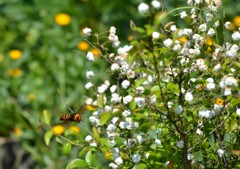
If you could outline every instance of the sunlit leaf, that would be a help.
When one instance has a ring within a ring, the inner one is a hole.
[[[44,141],[47,146],[48,146],[53,135],[52,131],[50,130],[48,130],[44,135]]]
[[[111,117],[112,116],[111,113],[107,112],[105,112],[101,115],[100,120],[100,125],[104,125]]]
[[[79,153],[78,156],[81,157],[85,154],[90,151],[95,151],[96,149],[95,148],[91,146],[86,146],[88,147],[84,147]]]
[[[95,158],[95,153],[94,153],[91,151],[87,152],[87,153],[85,157],[85,161],[86,161],[88,165],[92,166],[94,164]]]
[[[43,115],[42,113],[43,118],[43,122],[48,125],[50,125],[51,119],[51,115],[49,111],[45,110],[43,110]]]
[[[100,136],[98,131],[94,126],[92,129],[93,136],[98,143],[100,140]]]
[[[62,149],[63,153],[65,154],[69,154],[71,150],[72,144],[68,142],[67,142],[63,144]]]
[[[87,162],[81,159],[75,159],[71,161],[70,161],[66,167],[66,169],[72,169],[74,168],[85,167],[89,165],[86,163]]]

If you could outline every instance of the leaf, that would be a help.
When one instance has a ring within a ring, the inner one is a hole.
[[[78,156],[81,157],[86,153],[90,151],[95,151],[95,148],[91,146],[88,146],[84,148],[80,151]]]
[[[46,145],[48,146],[53,135],[52,131],[50,130],[48,130],[44,135],[44,140]]]
[[[89,165],[86,163],[87,162],[81,159],[75,159],[71,161],[70,161],[66,167],[66,169],[72,169],[78,167],[84,167]]]
[[[72,144],[68,142],[67,142],[63,144],[62,149],[63,153],[65,154],[69,154],[71,150]]]
[[[85,157],[85,161],[86,161],[88,165],[92,166],[95,160],[95,153],[94,153],[91,151],[87,152],[87,153]]]
[[[146,164],[142,163],[141,163],[137,164],[137,165],[136,169],[146,169],[147,168]]]
[[[156,85],[154,86],[150,89],[150,93],[153,94],[155,94],[158,99],[160,96],[160,89],[159,85]]]
[[[203,161],[203,155],[201,151],[197,151],[199,152],[194,152],[193,155],[197,162],[198,161]]]
[[[100,138],[100,143],[101,147],[106,147],[110,148],[111,146],[109,142],[109,139],[105,138]]]
[[[132,109],[132,111],[136,109],[136,105],[137,107],[135,100],[134,102],[134,98],[130,103],[129,105],[130,109],[131,111]]]
[[[131,20],[130,21],[130,28],[131,30],[135,30],[136,26],[134,22]]]
[[[145,33],[145,30],[143,28],[139,27],[135,27],[135,31],[139,33]]]
[[[98,107],[103,108],[104,106],[104,95],[103,94],[99,94],[99,96],[97,98],[97,103]]]
[[[137,79],[135,82],[135,88],[136,88],[143,84],[146,80],[146,78],[139,78],[141,79]]]
[[[93,136],[98,143],[99,143],[100,140],[100,136],[98,131],[94,126],[92,129]]]
[[[100,125],[104,125],[111,117],[111,114],[109,112],[105,112],[101,115],[100,120]]]
[[[48,125],[50,125],[51,120],[51,116],[49,111],[45,110],[43,110],[43,116],[42,114],[43,120],[43,122]]]

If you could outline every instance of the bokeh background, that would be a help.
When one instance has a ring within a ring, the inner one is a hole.
[[[144,0],[47,0],[0,0],[0,137],[17,141],[22,148],[31,154],[36,166],[40,168],[64,168],[70,160],[77,157],[78,149],[73,149],[70,154],[63,151],[58,140],[51,142],[49,146],[45,145],[43,135],[47,129],[42,126],[42,114],[44,110],[49,111],[52,117],[52,123],[59,127],[59,116],[68,112],[64,102],[76,109],[85,102],[87,90],[83,87],[87,81],[85,75],[86,71],[91,70],[95,71],[96,75],[95,82],[103,80],[108,75],[106,71],[107,63],[102,60],[99,51],[93,46],[86,41],[86,37],[90,41],[95,41],[90,37],[83,36],[82,29],[86,27],[92,28],[93,32],[98,32],[107,37],[107,32],[110,26],[115,26],[122,45],[127,44],[131,37],[132,32],[129,27],[130,20],[133,20],[137,25],[142,26],[148,22],[147,18],[138,14],[137,6]],[[240,25],[240,4],[239,0],[225,0],[223,3],[223,11],[219,17],[232,23],[231,31],[235,31]],[[168,10],[187,5],[185,0],[167,0],[162,2],[163,10]],[[87,133],[83,131],[75,124],[63,127],[79,133],[77,138],[83,139]],[[87,51],[92,51],[97,61],[89,63],[84,56]],[[173,16],[169,19],[182,24],[178,17]]]

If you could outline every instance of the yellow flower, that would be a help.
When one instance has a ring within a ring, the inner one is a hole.
[[[240,27],[240,16],[235,16],[233,20],[233,22],[236,26]]]
[[[61,135],[65,130],[65,128],[61,125],[56,125],[52,127],[53,134],[56,135]]]
[[[113,153],[111,152],[105,152],[104,157],[105,155],[105,158],[109,160],[113,160]]]
[[[13,132],[18,136],[20,136],[22,134],[22,130],[20,128],[16,127],[13,129]]]
[[[86,105],[86,110],[92,111],[96,110],[96,107],[88,105]]]
[[[92,49],[91,50],[91,51],[96,58],[100,56],[101,55],[100,51],[94,48]]]
[[[179,43],[185,43],[187,41],[186,36],[183,36],[177,39],[181,42]]]
[[[19,50],[11,50],[9,53],[9,57],[12,59],[16,60],[20,58],[22,56],[22,52]]]
[[[21,69],[17,68],[13,69],[9,69],[8,72],[9,75],[12,76],[18,77],[22,75],[22,73]]]
[[[200,84],[198,90],[201,91],[205,88],[206,85],[204,84]]]
[[[80,128],[77,126],[72,126],[68,129],[73,131],[75,132],[78,133],[80,132]]]
[[[60,13],[56,15],[55,18],[55,22],[59,25],[64,26],[68,25],[71,21],[71,19],[70,15],[69,15],[65,13]]]
[[[85,41],[80,41],[82,42],[79,42],[77,46],[80,50],[84,50],[85,51],[89,48],[89,44]]]
[[[27,96],[29,101],[31,102],[35,100],[36,99],[36,95],[33,93],[29,93],[28,96]]]
[[[208,46],[212,46],[213,44],[213,42],[211,38],[209,37],[206,38],[206,43]]]
[[[3,60],[3,56],[0,52],[0,62],[4,61]]]
[[[225,101],[219,98],[217,98],[215,102],[217,105],[222,105],[224,102]]]

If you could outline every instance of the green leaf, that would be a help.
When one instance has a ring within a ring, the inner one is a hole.
[[[95,148],[91,146],[88,146],[84,148],[80,151],[78,156],[81,157],[86,153],[90,151],[95,151]]]
[[[93,136],[98,143],[99,143],[100,139],[100,137],[99,133],[95,127],[93,127],[92,130]]]
[[[143,28],[139,27],[135,27],[135,31],[139,33],[145,33],[145,30]]]
[[[111,117],[111,113],[107,112],[105,112],[101,115],[100,120],[100,125],[104,125]]]
[[[53,134],[51,130],[48,130],[44,135],[44,140],[46,145],[48,146],[50,142],[51,137],[52,139]]]
[[[45,110],[43,110],[43,116],[42,114],[43,118],[43,122],[48,125],[50,125],[51,120],[51,116],[49,111]]]
[[[137,165],[136,169],[146,169],[147,168],[146,164],[142,163],[141,163],[137,164]]]
[[[65,154],[69,154],[71,150],[72,144],[68,142],[67,142],[63,144],[62,149],[63,153]]]
[[[136,88],[143,84],[146,80],[146,78],[139,78],[141,79],[137,79],[135,82],[135,88]]]
[[[85,157],[85,161],[86,161],[88,165],[92,166],[95,160],[95,153],[94,153],[91,151],[87,152],[87,153]]]
[[[201,151],[197,151],[199,152],[194,152],[193,155],[197,162],[198,161],[203,161],[203,155]]]
[[[109,139],[105,138],[100,138],[100,143],[101,147],[108,147],[109,148],[111,146],[109,142]]]
[[[97,103],[98,107],[103,108],[104,106],[104,95],[103,94],[99,94],[99,96],[97,98]]]
[[[159,85],[157,85],[153,86],[150,90],[150,93],[153,94],[155,94],[158,99],[160,96],[160,92],[161,94]]]
[[[134,99],[130,102],[129,107],[130,105],[130,110],[135,110],[137,105],[136,106],[136,101],[135,103]]]
[[[89,165],[86,163],[87,162],[81,159],[75,159],[71,161],[70,161],[66,167],[66,169],[72,169],[78,167],[84,167]]]

